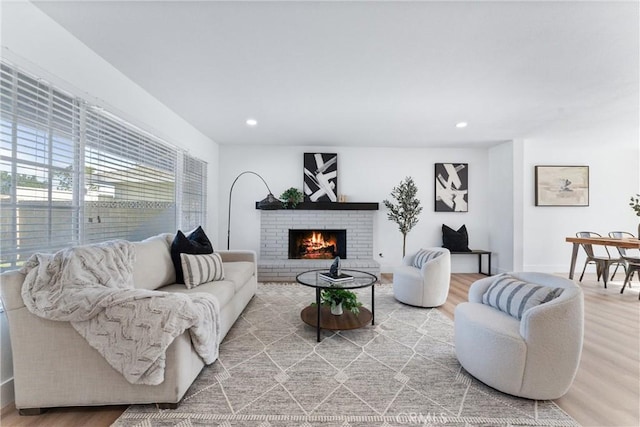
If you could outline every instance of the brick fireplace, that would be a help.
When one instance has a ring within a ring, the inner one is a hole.
[[[379,263],[373,259],[373,227],[375,210],[301,209],[288,210],[261,210],[261,226],[260,251],[258,265],[258,277],[260,281],[295,281],[296,275],[309,269],[322,268],[328,268],[332,262],[333,256],[329,256],[324,259],[317,257],[310,257],[299,259],[291,259],[289,249],[290,231],[306,231],[324,232],[328,240],[339,231],[344,231],[345,256],[341,258],[341,264],[343,268],[351,268],[368,272],[379,275]]]

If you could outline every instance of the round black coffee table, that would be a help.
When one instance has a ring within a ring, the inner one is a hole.
[[[373,325],[375,321],[374,314],[375,303],[374,298],[374,286],[377,281],[377,277],[375,275],[362,271],[347,269],[341,269],[342,274],[352,276],[353,280],[333,283],[322,278],[320,273],[328,273],[328,269],[318,269],[301,273],[296,277],[296,281],[303,285],[315,288],[316,292],[316,302],[315,306],[311,305],[303,309],[301,313],[301,317],[303,321],[311,326],[316,327],[317,333],[317,341],[320,342],[320,329],[339,330],[343,330],[359,328],[369,323]],[[364,307],[360,307],[360,313],[356,315],[346,309],[343,314],[338,316],[331,314],[329,307],[322,307],[320,303],[321,290],[330,289],[346,289],[350,290],[367,287],[371,287],[371,311]]]

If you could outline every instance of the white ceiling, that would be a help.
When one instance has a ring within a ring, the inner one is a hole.
[[[619,121],[620,126],[637,126],[639,90],[639,2],[619,2],[404,2],[136,1],[47,1],[34,3],[103,58],[213,140],[221,144],[328,145],[374,146],[484,146],[507,140],[525,137],[566,122],[582,123],[605,117]],[[244,124],[249,116],[259,121],[253,129]],[[470,123],[464,130],[454,127],[460,120]]]

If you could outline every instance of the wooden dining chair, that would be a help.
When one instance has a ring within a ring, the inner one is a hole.
[[[603,251],[596,256],[592,244],[580,243],[586,254],[586,258],[582,273],[579,280],[581,282],[583,278],[586,268],[589,263],[596,264],[597,282],[602,277],[605,289],[607,285],[610,266],[614,264],[622,265],[626,272],[626,263],[621,257],[617,258],[612,258],[606,246],[602,246]],[[602,237],[599,233],[587,231],[576,232],[576,237],[583,238],[587,238]]]

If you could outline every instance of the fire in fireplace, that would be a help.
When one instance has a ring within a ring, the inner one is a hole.
[[[289,259],[331,259],[338,256],[342,259],[347,259],[346,248],[346,230],[293,230],[289,229]]]

